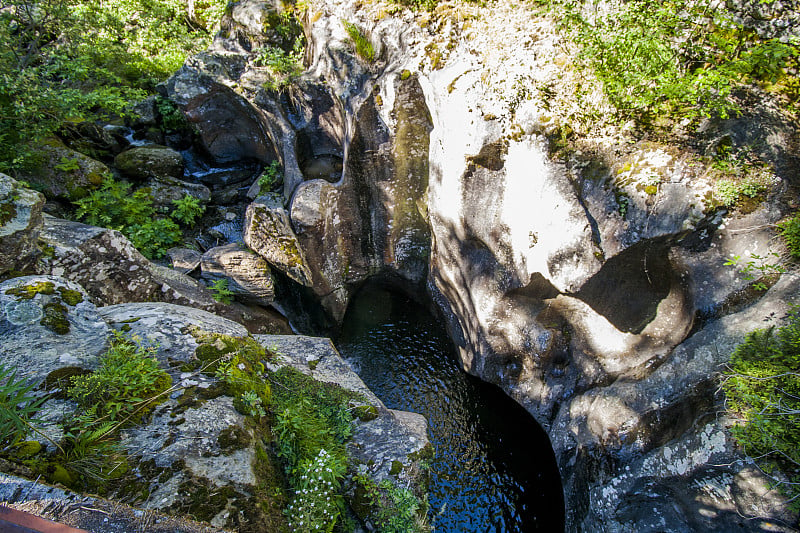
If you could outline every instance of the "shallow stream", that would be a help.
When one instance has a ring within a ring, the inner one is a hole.
[[[436,532],[500,532],[563,531],[563,501],[560,480],[548,438],[532,417],[498,388],[466,374],[459,366],[451,343],[441,325],[423,308],[407,298],[378,287],[371,287],[359,293],[349,308],[337,347],[363,380],[388,407],[422,413],[429,421],[429,434],[436,453],[430,465],[429,517]]]

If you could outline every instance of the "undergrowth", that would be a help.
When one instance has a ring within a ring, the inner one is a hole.
[[[739,419],[740,423],[730,430],[747,455],[754,458],[759,467],[772,477],[775,483],[791,500],[795,509],[800,511],[800,310],[794,308],[789,314],[786,324],[779,328],[770,327],[749,333],[743,343],[737,347],[724,374],[723,387],[726,394],[726,407],[730,413]]]

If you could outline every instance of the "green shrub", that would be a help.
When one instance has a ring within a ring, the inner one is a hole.
[[[172,202],[175,208],[170,216],[176,220],[188,226],[193,225],[196,220],[205,212],[206,207],[200,203],[200,200],[190,195],[186,194],[183,198]]]
[[[378,484],[374,480],[363,474],[358,473],[353,476],[357,496],[369,510],[371,518],[380,532],[393,533],[420,533],[430,531],[430,526],[426,523],[427,503],[418,499],[409,489],[399,487],[387,479]]]
[[[779,232],[785,241],[791,256],[795,258],[800,258],[800,213],[796,213],[793,217],[778,224]]]
[[[276,161],[272,161],[269,165],[265,167],[264,171],[257,181],[261,190],[267,191],[271,191],[280,180],[280,164]]]
[[[367,62],[373,62],[375,59],[375,51],[373,45],[369,39],[357,25],[344,21],[342,22],[348,35],[354,47],[356,54]]]
[[[175,131],[184,129],[188,127],[188,122],[183,114],[177,106],[170,99],[157,95],[155,98],[156,109],[161,117],[161,126],[166,131]]]
[[[109,114],[124,115],[130,102],[140,100],[182,65],[189,54],[207,47],[227,0],[215,0],[193,3],[194,11],[190,12],[186,3],[176,0],[7,0],[0,11],[0,171],[7,172],[30,164],[33,152],[30,146],[60,129],[63,125],[84,120],[95,120]]]
[[[748,456],[754,457],[762,468],[769,473],[782,472],[789,480],[791,484],[779,483],[780,488],[792,499],[800,498],[800,312],[796,307],[790,313],[784,327],[759,330],[749,333],[744,342],[736,348],[724,376],[723,387],[727,398],[726,405],[729,412],[741,420],[741,424],[733,427],[731,431]],[[800,501],[795,500],[795,507],[799,505]]]
[[[101,187],[82,199],[76,201],[76,217],[90,224],[118,230],[131,240],[132,244],[148,258],[161,258],[168,248],[180,242],[182,235],[179,226],[169,218],[155,218],[155,211],[149,189],[141,188],[131,193],[131,185],[126,182],[117,182],[110,178],[105,179]]]
[[[725,118],[738,113],[738,106],[731,96],[733,90],[742,83],[768,81],[775,81],[786,76],[785,69],[798,54],[797,43],[787,44],[774,40],[764,41],[735,23],[730,12],[712,7],[710,3],[681,0],[658,2],[651,0],[631,0],[609,10],[584,9],[584,2],[560,1],[546,3],[560,21],[561,29],[571,35],[581,48],[579,65],[592,70],[602,82],[604,91],[622,120],[636,119],[647,123],[657,116],[685,117],[718,116]]]
[[[353,419],[350,409],[350,401],[364,402],[364,398],[357,394],[330,383],[319,382],[292,368],[285,367],[269,375],[273,385],[273,410],[275,414],[275,422],[273,428],[279,457],[283,460],[290,487],[295,496],[287,512],[291,524],[298,525],[308,519],[313,519],[311,523],[303,526],[309,531],[331,531],[344,509],[344,502],[339,489],[340,480],[346,468],[347,460],[344,443],[351,437]],[[314,486],[313,480],[321,480],[325,485]],[[327,473],[319,472],[318,468],[324,468]]]
[[[75,376],[68,391],[70,398],[77,402],[88,414],[97,419],[104,419],[111,422],[136,422],[149,412],[159,403],[166,398],[161,394],[171,386],[171,379],[167,373],[160,369],[154,354],[156,348],[140,346],[117,331],[112,340],[110,348],[100,358],[100,365],[92,374]]]

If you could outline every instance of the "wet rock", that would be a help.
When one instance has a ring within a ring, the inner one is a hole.
[[[44,205],[44,199],[41,194],[23,187],[17,182],[5,174],[0,173],[0,275],[13,271],[22,272],[32,270],[38,257],[41,253],[38,244],[38,238],[42,222],[42,209]]]
[[[131,109],[135,115],[132,121],[134,127],[137,128],[157,126],[159,114],[156,105],[156,96],[152,95],[134,104]]]
[[[34,149],[37,154],[35,166],[19,173],[19,178],[29,183],[34,187],[43,192],[48,199],[56,199],[73,201],[84,197],[90,192],[101,185],[106,176],[112,175],[110,169],[104,164],[66,146],[58,139],[53,136],[45,140]]]
[[[170,97],[181,106],[189,122],[197,128],[202,148],[218,163],[227,163],[237,161],[256,159],[264,162],[274,158],[272,145],[269,140],[268,131],[263,115],[243,98],[227,87],[215,81],[209,76],[189,67],[184,67],[167,82]]]
[[[295,281],[303,285],[311,286],[312,275],[291,224],[289,216],[278,196],[260,196],[252,203],[248,207],[245,220],[244,241],[246,245],[273,266],[286,274]]]
[[[243,245],[236,243],[210,249],[202,255],[201,264],[202,278],[212,281],[219,279],[228,279],[232,282],[227,287],[244,301],[267,306],[273,302],[275,294],[274,283],[268,263]]]
[[[165,146],[155,145],[147,145],[130,148],[117,156],[114,161],[116,168],[122,173],[132,179],[143,180],[150,178],[181,178],[183,174],[184,163],[183,158],[179,152]]]
[[[0,283],[0,344],[3,350],[3,362],[9,368],[17,368],[17,377],[41,381],[53,370],[66,366],[93,368],[97,363],[97,357],[107,349],[110,330],[81,286],[62,278],[53,276],[23,276]]]

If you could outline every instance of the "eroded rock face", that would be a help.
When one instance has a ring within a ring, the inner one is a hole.
[[[16,181],[4,174],[0,173],[0,276],[10,271],[17,271],[22,272],[32,270],[41,252],[38,245],[38,239],[42,221],[42,209],[44,205],[44,199],[41,194],[20,186]]]
[[[271,145],[284,169],[283,198],[256,199],[248,212],[248,245],[298,283],[311,287],[334,322],[342,318],[353,289],[371,275],[389,275],[417,289],[423,284],[441,312],[466,370],[504,388],[549,431],[564,479],[568,530],[622,530],[638,521],[667,529],[704,528],[703,511],[687,501],[691,483],[718,477],[712,463],[722,457],[740,460],[721,426],[697,420],[715,404],[711,377],[723,359],[694,356],[693,342],[717,320],[760,299],[741,295],[747,283],[722,263],[731,255],[765,254],[769,249],[770,229],[784,208],[777,200],[787,173],[772,176],[765,206],[746,216],[730,219],[704,202],[714,185],[692,154],[650,141],[629,145],[623,131],[599,132],[586,147],[565,153],[558,147],[570,130],[563,117],[580,114],[580,101],[564,102],[554,96],[574,76],[551,22],[511,6],[441,8],[436,15],[386,17],[379,6],[344,2],[328,3],[307,24],[306,78],[283,100],[259,89],[247,46],[235,45],[247,52],[236,61],[218,51],[190,65],[221,84],[236,85],[249,101],[246,115],[271,117],[254,145]],[[708,503],[725,509],[724,524],[745,524],[728,511],[745,509],[744,500],[758,493],[749,469],[738,462],[719,486],[750,496]],[[378,59],[369,65],[354,56],[340,20],[357,22],[377,47]],[[185,72],[175,79],[189,99],[207,92],[208,82],[190,82]],[[649,489],[657,502],[676,511],[642,518]],[[755,315],[747,315],[741,334],[762,324]],[[761,300],[768,306],[782,299],[773,292]],[[259,9],[260,2],[242,2],[242,9]],[[782,517],[779,502],[769,516]],[[657,454],[667,459],[653,470]],[[787,126],[782,139],[795,130]]]
[[[245,220],[244,241],[250,249],[254,251],[272,265],[283,272],[295,281],[306,286],[311,285],[312,275],[302,250],[299,245],[288,215],[279,197],[271,195],[259,197],[248,207]]]

